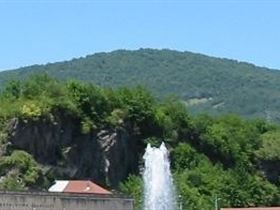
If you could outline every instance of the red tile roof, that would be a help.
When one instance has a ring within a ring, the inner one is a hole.
[[[70,180],[68,184],[64,190],[63,191],[63,192],[70,193],[86,193],[103,194],[112,194],[111,192],[90,181],[76,180]]]
[[[251,207],[249,208],[221,208],[221,210],[280,210],[280,207]]]
[[[75,193],[79,193],[98,194],[112,194],[111,192],[92,182],[88,180],[56,180],[54,185],[53,185],[49,188],[49,192],[56,192]]]

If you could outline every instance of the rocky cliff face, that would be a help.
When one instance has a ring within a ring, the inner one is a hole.
[[[260,170],[264,173],[267,179],[271,182],[276,184],[280,184],[280,160],[261,160],[259,164],[259,166]]]
[[[81,131],[79,119],[60,114],[52,120],[46,120],[42,119],[34,121],[27,121],[16,119],[11,120],[8,129],[8,142],[10,142],[10,148],[24,150],[33,155],[36,161],[43,166],[45,174],[56,179],[90,179],[100,184],[107,185],[115,187],[131,173],[138,173],[138,158],[139,150],[143,149],[137,136],[132,135],[131,128],[128,124],[122,128],[112,128],[96,130],[84,135]]]

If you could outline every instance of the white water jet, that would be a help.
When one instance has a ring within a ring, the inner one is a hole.
[[[145,161],[145,165],[143,177],[144,179],[144,210],[176,210],[176,201],[175,188],[173,184],[173,181],[170,169],[169,153],[163,142],[159,148],[151,147],[150,143],[147,146],[146,151],[143,157]]]

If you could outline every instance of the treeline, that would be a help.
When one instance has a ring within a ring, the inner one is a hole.
[[[174,94],[191,106],[189,106],[189,110],[193,112],[204,112],[213,114],[230,113],[235,113],[247,117],[261,117],[273,121],[280,121],[280,115],[278,111],[280,104],[280,86],[278,85],[280,81],[280,71],[275,71],[265,68],[258,67],[247,63],[226,59],[216,58],[194,53],[169,50],[141,49],[133,51],[120,50],[109,53],[99,53],[68,61],[44,65],[36,65],[18,69],[14,71],[0,72],[0,87],[12,78],[21,79],[25,79],[35,72],[45,72],[57,78],[66,80],[75,78],[97,84],[103,87],[107,87],[134,86],[136,83],[148,87],[156,96],[163,97],[170,94]],[[192,103],[193,100],[198,103]]]
[[[103,128],[124,128],[128,121],[131,126],[131,132],[143,139],[140,143],[144,149],[147,142],[157,145],[164,140],[171,151],[172,168],[178,192],[181,196],[184,209],[213,209],[215,196],[218,196],[220,206],[269,206],[280,205],[280,127],[276,124],[271,124],[261,119],[249,120],[232,115],[213,117],[204,114],[196,116],[190,115],[184,104],[172,97],[161,100],[157,100],[149,91],[142,87],[113,89],[109,88],[101,88],[95,85],[74,80],[62,82],[44,75],[35,75],[23,82],[19,81],[11,81],[2,92],[0,98],[0,132],[1,148],[6,148],[0,159],[0,189],[22,189],[47,187],[49,178],[44,176],[39,164],[27,152],[15,150],[8,147],[6,128],[10,120],[14,118],[35,122],[40,119],[54,121],[56,113],[61,112],[74,116],[80,120],[79,129],[84,133],[94,132]],[[142,180],[139,174],[131,174],[126,181],[120,184],[119,190],[135,197],[137,201],[137,208],[140,208],[142,200]],[[139,152],[139,156],[143,156],[143,150]]]

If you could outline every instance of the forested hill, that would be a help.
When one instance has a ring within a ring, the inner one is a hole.
[[[147,143],[158,146],[163,140],[170,152],[171,166],[172,172],[178,195],[181,195],[182,210],[206,210],[213,209],[215,196],[220,198],[219,207],[229,207],[280,206],[280,125],[260,120],[250,120],[231,115],[215,117],[204,115],[193,116],[185,109],[185,105],[179,101],[167,99],[159,101],[144,88],[119,88],[113,89],[101,88],[88,83],[73,81],[62,82],[44,75],[36,75],[23,82],[17,81],[10,82],[0,94],[0,190],[46,190],[55,180],[90,179],[97,183],[134,197],[136,210],[141,210],[143,194],[141,172],[143,168],[143,156]]]
[[[261,117],[270,120],[280,120],[280,113],[278,112],[280,105],[280,71],[272,70],[265,68],[257,67],[251,64],[227,59],[221,59],[193,53],[168,50],[141,49],[134,51],[120,50],[109,53],[100,53],[68,61],[44,65],[37,65],[0,73],[0,83],[2,85],[11,78],[25,78],[32,73],[37,72],[44,71],[53,76],[65,79],[73,78],[90,81],[102,86],[134,86],[138,84],[146,86],[159,96],[173,94],[178,96],[185,101],[190,110],[212,113],[226,113],[231,112],[250,117]]]

